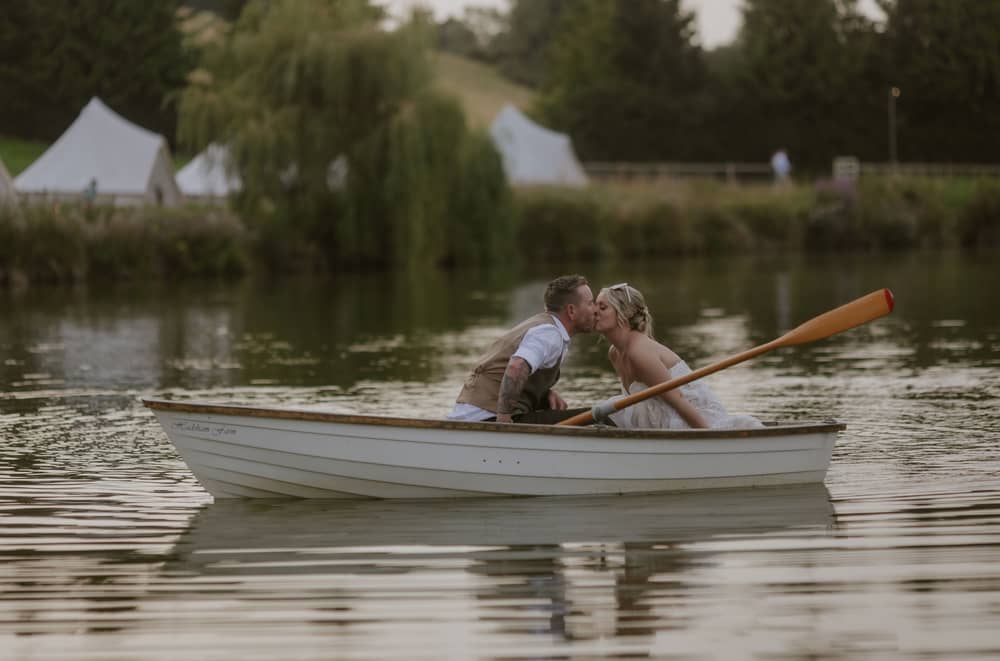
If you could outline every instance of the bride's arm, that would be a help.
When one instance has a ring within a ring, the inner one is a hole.
[[[617,350],[614,346],[610,346],[608,350],[608,358],[616,372],[623,389],[627,392],[629,384],[626,384],[622,367],[620,363],[620,358]]]
[[[633,373],[637,379],[650,386],[662,383],[670,379],[670,373],[659,357],[654,344],[632,351],[629,357]],[[707,422],[697,409],[684,397],[679,388],[675,388],[660,395],[685,421],[691,428],[705,428],[709,426]]]

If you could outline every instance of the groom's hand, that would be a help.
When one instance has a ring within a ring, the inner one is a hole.
[[[555,410],[567,410],[567,404],[559,394],[553,390],[548,391],[548,400],[550,409]]]

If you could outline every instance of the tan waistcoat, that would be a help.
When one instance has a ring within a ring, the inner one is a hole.
[[[471,404],[488,411],[496,412],[501,383],[508,363],[524,336],[531,328],[545,324],[555,325],[555,321],[549,313],[541,313],[527,319],[494,342],[479,360],[478,364],[466,381],[456,401]],[[516,415],[548,408],[547,393],[559,378],[559,362],[552,368],[540,368],[530,375],[512,413]]]

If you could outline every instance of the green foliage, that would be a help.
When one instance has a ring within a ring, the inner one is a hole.
[[[594,191],[582,192],[576,189],[540,188],[519,190],[515,199],[518,222],[517,244],[524,259],[537,262],[591,259],[603,256],[609,247],[606,240],[607,234],[613,224],[606,200]]]
[[[195,10],[212,12],[228,20],[236,20],[239,16],[243,8],[246,4],[248,0],[184,0],[184,5]]]
[[[461,19],[449,18],[436,27],[436,49],[484,62],[492,62],[496,59],[495,44],[498,35],[503,29],[506,17],[499,9],[491,7],[466,6]]]
[[[980,182],[968,204],[963,208],[958,220],[958,236],[962,246],[971,247],[983,245],[1000,245],[1000,185],[996,181],[984,181]]]
[[[302,205],[324,207],[331,194],[326,182],[328,165],[341,154],[349,154],[354,145],[393,118],[428,78],[427,64],[420,51],[405,47],[411,33],[390,34],[376,29],[371,22],[371,9],[364,0],[327,1],[310,3],[287,0],[273,3],[253,2],[247,6],[228,40],[218,48],[209,50],[182,98],[180,136],[184,145],[198,150],[213,140],[226,144],[248,194],[244,201],[251,211],[260,211],[273,204],[304,210]]]
[[[745,21],[735,43],[704,54],[693,36],[693,17],[672,0],[580,0],[565,8],[558,23],[541,22],[529,29],[516,21],[524,1],[512,8],[505,38],[550,45],[544,77],[539,78],[543,102],[539,109],[547,122],[570,133],[579,152],[586,160],[759,161],[785,146],[800,172],[826,172],[833,157],[850,153],[866,161],[885,161],[888,155],[887,104],[891,86],[903,90],[895,105],[898,154],[902,160],[994,162],[1000,145],[1000,3],[975,0],[882,0],[887,20],[878,26],[860,10],[858,0],[746,0],[741,7]],[[531,30],[545,30],[544,40]]]
[[[249,3],[225,45],[208,52],[182,100],[181,136],[194,149],[213,141],[227,144],[244,188],[238,206],[253,228],[274,241],[263,257],[275,265],[297,263],[304,268],[345,268],[364,265],[410,267],[453,260],[447,237],[449,201],[453,196],[468,137],[463,113],[456,101],[430,89],[431,72],[426,49],[427,26],[418,20],[390,33],[377,26],[378,12],[365,0],[282,1]],[[347,163],[344,187],[330,186],[331,166],[336,162]],[[500,206],[495,214],[482,213],[479,223],[506,222]],[[492,182],[479,182],[488,190],[503,182],[501,171]]]
[[[987,180],[973,185],[968,180],[888,179],[867,179],[858,191],[847,188],[816,191],[805,187],[786,189],[690,184],[678,188],[642,190],[609,186],[584,192],[566,189],[532,189],[518,191],[516,198],[520,228],[518,243],[527,261],[544,261],[604,257],[626,259],[699,255],[801,251],[888,251],[904,249],[994,245],[1000,243],[1000,185]]]
[[[568,189],[536,189],[518,192],[516,200],[521,231],[519,242],[526,257],[533,260],[593,258],[648,259],[680,256],[799,250],[804,246],[807,216],[818,206],[816,196],[808,189],[779,190],[768,187],[732,187],[724,184],[699,182],[657,187],[627,186],[595,187],[585,192]]]
[[[382,257],[390,264],[410,267],[441,262],[447,249],[448,198],[457,173],[462,142],[465,136],[464,118],[456,101],[428,92],[415,99],[413,105],[382,130],[375,133],[353,161],[348,197],[352,212],[344,221],[345,225],[354,224],[350,235],[355,236],[373,225],[372,219],[378,218],[383,228],[392,228],[391,232],[381,232],[371,237],[367,244],[376,246],[376,252],[370,255],[349,241],[341,241],[339,259],[348,261],[359,255],[368,259]]]
[[[181,4],[181,0],[75,2],[68,0],[5,2],[0,29],[0,131],[19,138],[50,140],[62,132],[93,94],[129,119],[173,139],[179,93],[189,75],[196,86],[183,95],[189,106],[186,146],[197,151],[208,141],[242,135],[235,147],[242,168],[256,171],[251,194],[260,205],[254,216],[273,208],[296,209],[285,216],[317,219],[330,212],[338,202],[320,199],[308,188],[322,180],[322,160],[331,146],[369,137],[365,129],[385,125],[424,85],[422,48],[403,45],[442,36],[445,47],[494,63],[510,78],[533,86],[545,102],[535,109],[545,122],[570,133],[585,160],[761,161],[782,145],[788,150],[800,176],[827,172],[832,157],[851,154],[865,161],[885,161],[888,155],[887,94],[893,85],[903,92],[894,104],[899,158],[905,161],[995,162],[1000,140],[1000,2],[980,0],[877,0],[887,19],[876,25],[859,10],[860,0],[746,0],[740,5],[746,22],[733,45],[703,53],[694,34],[694,14],[681,9],[685,0],[513,0],[506,14],[480,7],[420,37],[408,28],[395,35],[377,27],[381,9],[363,0],[257,0],[240,13],[244,0],[200,0]],[[301,200],[273,177],[294,162],[308,181],[297,181]],[[224,44],[193,73],[191,60],[216,41]],[[474,113],[478,127],[495,115],[493,101]],[[346,114],[370,120],[319,123]],[[220,15],[239,22],[231,32]],[[200,7],[216,12],[208,24]]]
[[[811,188],[734,187],[719,183],[689,182],[668,186],[595,186],[589,189],[520,188],[512,199],[508,187],[496,184],[501,165],[489,139],[482,133],[462,142],[458,163],[462,173],[443,207],[449,222],[420,244],[446,265],[479,266],[501,263],[496,275],[510,273],[512,244],[523,262],[541,264],[602,260],[660,259],[685,256],[783,252],[886,251],[920,248],[992,248],[1000,244],[1000,184],[990,180],[899,178],[865,178],[856,192],[848,188],[815,191]],[[276,215],[274,224],[249,233],[230,212],[192,207],[182,209],[89,207],[77,203],[51,205],[0,205],[0,285],[28,282],[76,282],[81,280],[236,276],[251,269],[292,270],[321,257],[317,246],[287,233]],[[409,199],[416,216],[407,230],[409,240],[426,229],[418,197]],[[400,269],[400,278],[429,265],[414,261]],[[510,223],[478,222],[502,215],[517,218],[516,231]],[[397,249],[392,236],[379,237],[386,250]]]
[[[1000,35],[1000,3],[975,0],[885,0],[882,4],[888,16],[884,37],[886,83],[900,88],[902,93],[898,101],[900,158],[904,160],[965,160],[995,162],[998,142],[991,137],[1000,135],[1000,50],[997,46]]]
[[[0,138],[0,159],[7,169],[11,177],[15,177],[41,155],[49,147],[48,143],[38,141],[22,140],[11,138]]]
[[[0,106],[0,126],[6,134],[23,138],[51,140],[60,134],[92,96],[97,96],[132,121],[173,139],[176,115],[172,95],[181,87],[189,67],[181,47],[181,37],[174,18],[180,0],[78,2],[74,0],[33,0],[32,2],[5,2],[0,27],[0,85],[5,100]]]
[[[691,216],[690,220],[696,229],[699,240],[698,247],[698,252],[707,254],[736,253],[747,252],[752,246],[752,236],[744,221],[732,209],[715,205],[705,205],[691,208],[687,211]]]
[[[721,126],[733,127],[726,137],[739,141],[739,157],[759,159],[784,146],[801,167],[827,168],[831,159],[849,145],[849,153],[868,159],[874,146],[883,158],[885,153],[884,121],[885,113],[885,82],[871,71],[876,48],[874,27],[857,12],[854,0],[816,0],[810,3],[792,0],[747,0],[744,10],[744,22],[736,48],[741,60],[733,82],[742,103],[722,109],[717,120]]]
[[[506,27],[495,39],[492,46],[493,56],[501,72],[512,81],[534,88],[544,86],[549,81],[550,47],[559,31],[564,17],[576,9],[577,0],[512,0]]]
[[[486,265],[500,263],[512,254],[515,240],[513,197],[505,179],[502,162],[490,137],[484,131],[473,135],[463,143],[459,161],[459,169],[454,183],[447,215],[449,221],[448,240],[448,252],[443,259],[444,263],[460,265]]]
[[[769,190],[768,194],[753,196],[741,196],[734,200],[722,202],[722,206],[728,207],[732,215],[739,219],[751,237],[756,248],[760,250],[780,250],[798,247],[802,242],[803,227],[807,211],[814,203],[814,198],[809,192],[795,191],[790,196],[787,191],[774,192]]]
[[[91,207],[75,204],[47,204],[0,205],[0,283],[50,282],[69,283],[91,278],[126,280],[140,278],[237,276],[248,270],[247,236],[241,223],[230,215],[217,210],[187,209],[167,209],[160,207]]]
[[[452,18],[445,21],[437,26],[435,47],[439,50],[470,58],[484,60],[486,56],[472,29],[463,22]]]
[[[807,248],[819,250],[896,250],[920,247],[933,248],[957,246],[963,235],[958,227],[960,214],[969,207],[974,188],[971,180],[885,177],[881,178],[863,178],[857,191],[832,191],[819,194],[815,205],[808,213],[805,241]]]
[[[692,112],[700,102],[698,95],[704,84],[705,71],[699,48],[694,44],[694,15],[682,9],[680,0],[582,0],[566,16],[553,48],[550,81],[545,90],[541,111],[550,123],[571,133],[576,149],[583,159],[610,160],[683,160],[691,151],[691,138],[702,130],[701,113]]]
[[[669,201],[654,200],[628,209],[618,208],[617,221],[613,226],[611,243],[617,246],[622,258],[653,258],[665,256],[679,256],[698,252],[699,241],[687,216],[681,210],[677,204]]]
[[[76,281],[86,274],[85,239],[80,215],[69,223],[58,207],[51,209],[45,206],[27,206],[21,207],[0,203],[0,235],[3,247],[0,251],[0,273],[5,280],[26,276],[32,280],[45,281]]]

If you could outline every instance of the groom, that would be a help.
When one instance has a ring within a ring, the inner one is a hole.
[[[563,275],[549,282],[544,295],[545,311],[528,318],[496,340],[479,360],[471,375],[467,378],[448,419],[459,420],[553,424],[588,409],[568,410],[565,402],[553,388],[560,375],[560,369],[573,334],[593,332],[596,314],[595,299],[586,278],[580,275]]]

